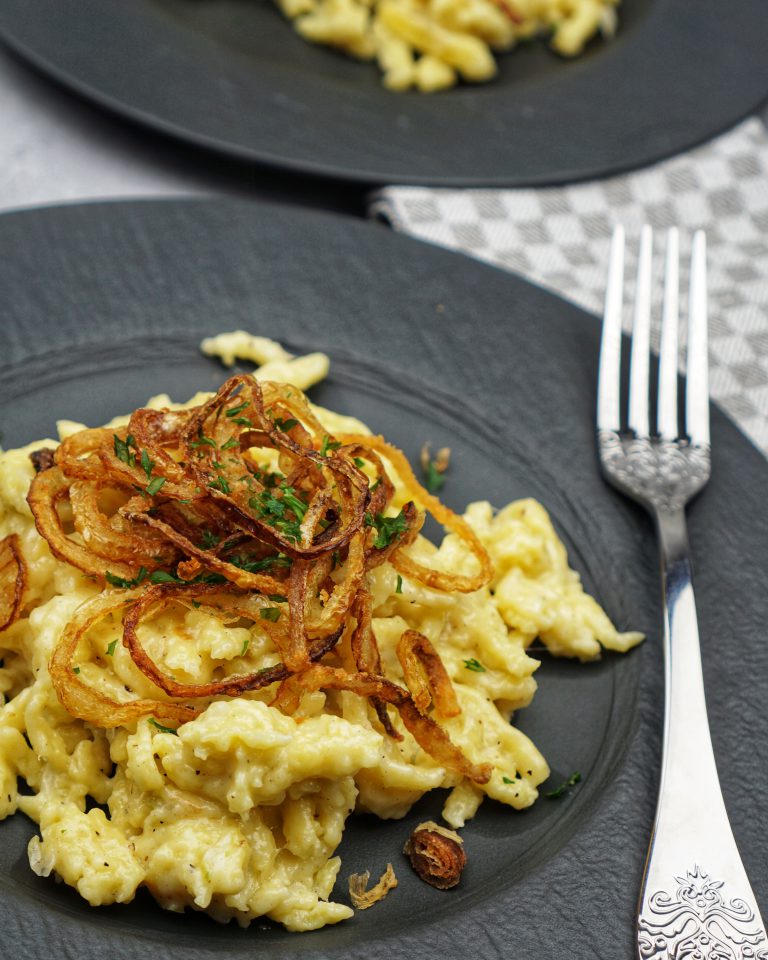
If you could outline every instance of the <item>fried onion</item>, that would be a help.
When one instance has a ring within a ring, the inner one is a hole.
[[[471,763],[436,721],[460,713],[456,694],[438,652],[424,635],[407,629],[396,646],[406,687],[385,678],[373,626],[368,572],[387,561],[410,580],[436,590],[470,592],[487,585],[491,575],[490,559],[469,526],[419,484],[402,452],[379,437],[350,434],[334,438],[328,434],[303,394],[297,388],[235,375],[200,406],[177,410],[138,409],[125,427],[82,430],[66,439],[55,452],[55,466],[36,474],[27,497],[38,530],[56,557],[89,575],[131,592],[101,594],[78,609],[54,651],[49,668],[59,700],[71,714],[103,727],[114,727],[149,715],[178,725],[195,717],[213,697],[234,697],[278,683],[273,704],[289,714],[298,708],[303,693],[322,688],[350,691],[369,699],[387,736],[403,739],[388,710],[397,709],[405,729],[437,763],[482,784],[490,778],[490,767]],[[142,626],[175,604],[198,607],[226,623],[247,620],[270,637],[279,661],[208,682],[179,682],[151,658],[140,637]],[[72,663],[81,640],[101,619],[121,615],[123,644],[136,667],[158,690],[158,698],[117,702],[84,683]],[[460,539],[475,559],[476,572],[445,572],[418,563],[408,550],[424,523],[425,510]],[[0,630],[19,615],[26,575],[18,544],[12,536],[0,544]],[[409,499],[395,517],[391,505],[396,490],[392,470]],[[318,662],[344,638],[337,667]]]
[[[0,540],[0,633],[9,627],[20,617],[23,605],[28,573],[27,566],[21,548],[20,539],[17,534],[11,534]]]

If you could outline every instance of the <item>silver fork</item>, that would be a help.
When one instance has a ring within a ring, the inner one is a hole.
[[[623,292],[624,230],[618,227],[612,243],[599,367],[597,423],[600,464],[607,480],[648,509],[654,521],[660,543],[664,621],[665,711],[662,769],[656,816],[642,883],[638,909],[637,942],[639,960],[676,960],[683,957],[709,957],[727,960],[768,960],[768,938],[732,833],[719,784],[707,718],[684,506],[706,485],[710,472],[705,235],[700,230],[693,238],[690,279],[685,430],[682,436],[678,428],[678,231],[672,228],[667,235],[656,430],[649,420],[649,340],[651,305],[652,231],[646,226],[641,234],[630,365],[628,430],[622,431],[620,405],[621,327]]]

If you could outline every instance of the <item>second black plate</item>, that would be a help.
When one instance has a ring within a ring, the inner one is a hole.
[[[619,33],[612,42],[593,42],[582,58],[565,62],[537,44],[499,57],[500,76],[489,85],[461,87],[439,95],[395,94],[382,88],[376,68],[303,41],[267,0],[0,0],[0,37],[48,74],[97,102],[129,118],[226,155],[294,170],[371,183],[416,183],[437,185],[514,186],[548,184],[606,175],[652,162],[705,140],[754,110],[768,94],[763,54],[768,45],[768,20],[761,0],[730,0],[725,10],[706,0],[693,8],[681,0],[622,0]]]

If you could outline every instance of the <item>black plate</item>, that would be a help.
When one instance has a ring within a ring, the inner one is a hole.
[[[693,9],[687,0],[622,0],[620,33],[612,43],[593,43],[582,58],[568,62],[536,45],[499,58],[500,74],[494,83],[429,96],[392,94],[381,87],[376,68],[304,42],[266,0],[0,0],[0,34],[12,47],[48,73],[98,103],[144,124],[226,154],[295,170],[372,183],[420,183],[438,185],[526,185],[562,182],[619,172],[680,152],[724,129],[755,109],[768,93],[763,54],[768,47],[768,20],[762,0],[731,0],[725,5],[706,3]]]
[[[654,805],[659,755],[661,687],[655,547],[646,517],[603,485],[596,470],[592,424],[598,331],[594,318],[511,275],[356,221],[282,208],[210,201],[166,202],[61,207],[0,217],[0,287],[4,292],[4,323],[0,330],[0,411],[5,446],[52,433],[58,416],[96,423],[162,389],[179,398],[222,381],[223,369],[197,352],[200,335],[244,326],[302,349],[324,349],[332,355],[332,377],[313,392],[318,401],[362,416],[415,456],[423,439],[452,445],[454,458],[444,496],[454,508],[486,495],[498,505],[518,496],[535,495],[549,508],[586,583],[621,626],[647,630],[650,641],[632,653],[587,666],[544,658],[537,698],[517,719],[550,759],[554,783],[578,768],[584,783],[565,801],[542,800],[522,815],[488,802],[464,832],[471,864],[459,889],[441,894],[416,881],[398,851],[415,822],[439,811],[439,800],[429,797],[403,822],[355,818],[342,845],[342,875],[394,861],[401,885],[382,903],[347,923],[301,936],[256,923],[246,932],[197,915],[169,916],[142,895],[131,906],[90,909],[71,890],[31,875],[24,848],[33,826],[20,815],[0,824],[0,913],[5,951],[15,958],[47,958],[52,950],[84,960],[239,956],[281,958],[495,958],[633,958],[633,914]],[[715,477],[691,512],[710,711],[729,809],[758,901],[768,893],[763,805],[768,754],[764,714],[766,663],[763,592],[748,573],[768,569],[763,492],[768,478],[766,463],[724,416],[714,411]]]

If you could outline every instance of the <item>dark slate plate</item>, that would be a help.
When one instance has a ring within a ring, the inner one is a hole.
[[[568,63],[536,45],[502,57],[497,81],[432,96],[392,94],[381,87],[376,68],[304,42],[266,0],[0,0],[0,34],[10,46],[58,80],[106,107],[143,124],[228,155],[305,172],[365,182],[487,186],[548,184],[611,174],[681,152],[723,130],[756,108],[768,93],[763,51],[768,47],[768,21],[762,0],[699,1],[694,8],[684,0],[622,0],[620,33],[612,43],[593,43],[583,58]]]
[[[130,906],[90,909],[65,887],[31,875],[24,850],[34,827],[20,815],[0,825],[0,910],[5,954],[24,960],[58,954],[82,960],[241,957],[389,960],[517,956],[532,960],[634,957],[633,917],[657,786],[662,701],[657,573],[653,537],[644,515],[605,486],[597,473],[592,426],[598,333],[595,318],[508,274],[357,221],[272,206],[203,201],[68,206],[1,216],[0,288],[4,293],[4,319],[0,331],[0,426],[7,446],[52,433],[58,416],[97,423],[163,389],[178,399],[222,381],[223,369],[196,351],[200,336],[243,326],[302,349],[324,349],[333,357],[332,376],[313,393],[318,401],[364,417],[415,456],[423,440],[453,446],[453,460],[444,498],[456,508],[485,495],[498,505],[518,496],[535,495],[549,508],[586,583],[621,626],[644,629],[650,640],[627,657],[609,656],[593,666],[543,659],[538,697],[517,719],[551,761],[554,784],[577,769],[585,778],[570,798],[542,801],[521,815],[487,802],[464,832],[471,864],[459,889],[442,895],[417,881],[399,854],[404,838],[417,821],[440,810],[438,798],[428,798],[403,822],[355,818],[344,840],[342,875],[394,861],[401,885],[383,903],[339,926],[300,936],[258,923],[245,931],[196,915],[168,916],[142,895]],[[765,509],[766,462],[718,410],[713,411],[714,479],[690,512],[710,709],[726,800],[758,901],[768,894],[764,803],[768,750],[764,705],[768,672],[761,577],[768,564]]]

